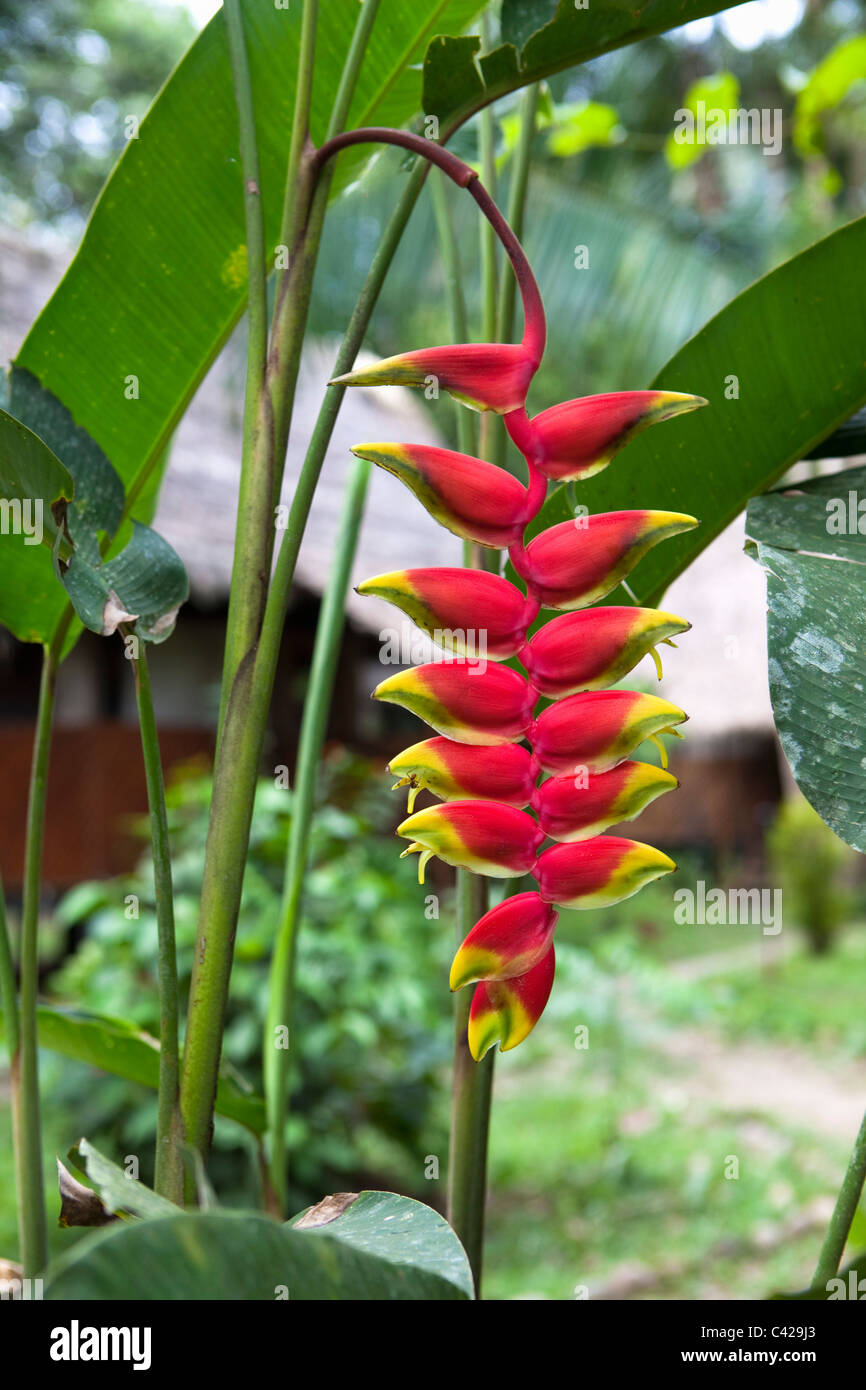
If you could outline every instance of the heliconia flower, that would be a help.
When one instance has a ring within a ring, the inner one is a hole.
[[[400,705],[420,717],[439,733],[465,744],[498,744],[519,742],[531,724],[536,692],[518,672],[492,663],[483,667],[475,660],[458,659],[452,661],[428,663],[396,673],[385,680],[373,691],[373,698]]]
[[[543,711],[527,732],[536,766],[549,772],[576,775],[582,771],[602,772],[622,762],[646,739],[654,739],[662,732],[674,732],[674,726],[687,720],[687,715],[678,707],[655,695],[623,690],[612,690],[577,694],[557,701]]]
[[[436,804],[413,814],[398,826],[397,834],[412,841],[403,856],[419,851],[419,882],[423,882],[426,863],[434,854],[450,865],[494,877],[510,877],[524,874],[534,867],[538,851],[545,838],[535,821],[525,811],[488,801],[472,800]]]
[[[523,406],[530,381],[538,365],[538,359],[522,344],[498,344],[472,343],[425,348],[390,357],[332,380],[331,384],[350,386],[402,385],[410,387],[441,388],[463,403],[476,410],[504,414]]]
[[[699,525],[695,517],[673,512],[641,510],[586,515],[552,526],[531,540],[525,549],[518,541],[511,546],[510,557],[516,571],[526,582],[528,592],[544,607],[562,610],[579,609],[593,604],[610,592],[628,575],[643,556],[660,541]]]
[[[474,1060],[480,1061],[492,1045],[498,1042],[503,1052],[514,1048],[528,1036],[540,1017],[549,999],[555,972],[555,955],[552,943],[545,956],[524,975],[505,980],[485,981],[476,985],[470,1010],[468,1029],[468,1045]]]
[[[425,789],[445,801],[468,799],[490,800],[519,808],[527,807],[535,789],[531,757],[525,748],[515,743],[486,746],[472,746],[442,737],[436,737],[415,744],[391,759],[388,770],[399,778],[394,789],[409,786],[408,810],[411,815],[418,792]]]
[[[677,616],[657,610],[628,606],[599,608],[568,613],[553,619],[536,632],[519,654],[533,687],[546,696],[560,697],[610,686],[624,677],[645,654],[652,652],[660,679],[662,667],[654,645],[688,629],[692,625]]]
[[[556,405],[533,418],[532,427],[538,447],[537,464],[548,478],[559,480],[586,479],[601,471],[624,445],[650,425],[698,408],[708,403],[703,397],[659,390],[642,390],[611,393],[581,398]]]
[[[539,825],[546,835],[561,842],[576,842],[596,836],[612,825],[634,818],[654,799],[679,785],[677,779],[669,772],[652,764],[634,761],[625,761],[603,773],[549,778],[536,789],[531,804],[537,815]]]
[[[518,480],[505,470],[483,460],[447,449],[412,444],[370,443],[354,446],[351,452],[376,464],[396,477],[412,491],[432,517],[457,536],[489,548],[505,549],[520,539],[530,514],[528,491]]]
[[[539,856],[534,874],[542,897],[547,902],[579,910],[611,906],[631,896],[648,883],[677,868],[675,862],[661,851],[642,843],[618,837],[602,835],[581,842],[554,845]]]
[[[526,974],[548,953],[558,915],[536,892],[525,892],[509,898],[483,915],[467,935],[456,954],[451,968],[450,988],[455,991],[470,983],[482,980],[503,980]]]
[[[374,577],[357,586],[358,594],[383,598],[403,611],[441,647],[458,655],[503,661],[515,655],[523,645],[527,630],[538,612],[538,603],[528,599],[508,580],[483,570],[452,567],[430,567],[391,572]]]

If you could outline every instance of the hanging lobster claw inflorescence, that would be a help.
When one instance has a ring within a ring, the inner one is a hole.
[[[444,449],[396,443],[363,444],[353,450],[399,478],[443,527],[480,546],[507,550],[515,572],[527,589],[480,569],[410,569],[372,577],[357,590],[392,601],[453,658],[401,671],[380,683],[373,697],[408,708],[437,732],[391,759],[390,770],[409,791],[409,817],[397,828],[419,860],[419,880],[432,857],[493,878],[533,875],[538,889],[508,898],[481,917],[460,946],[451,969],[451,989],[474,983],[468,1045],[477,1061],[497,1042],[506,1051],[529,1035],[545,1006],[553,984],[555,905],[584,909],[617,903],[676,866],[666,854],[642,843],[603,833],[679,784],[667,769],[660,733],[675,733],[687,715],[658,696],[610,688],[650,652],[662,674],[656,648],[690,626],[670,613],[635,606],[588,608],[616,588],[652,546],[698,524],[693,517],[676,512],[637,510],[576,517],[525,541],[525,531],[545,501],[547,480],[580,480],[598,473],[640,430],[706,403],[699,397],[664,391],[619,392],[570,401],[529,419],[525,394],[542,358],[546,329],[538,289],[516,239],[475,191],[512,259],[523,296],[525,331],[520,345],[477,344],[430,348],[403,354],[337,379],[344,386],[436,384],[473,408],[498,412],[527,463],[527,486],[489,462]],[[664,768],[628,759],[648,738],[658,743]],[[440,802],[414,812],[415,797],[425,789]],[[562,613],[529,634],[542,607]],[[533,711],[540,693],[555,700],[536,716]],[[501,663],[518,658],[529,678]]]

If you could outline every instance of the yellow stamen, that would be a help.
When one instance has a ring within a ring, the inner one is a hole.
[[[658,749],[663,769],[668,769],[668,758],[666,750],[660,738],[654,733],[649,736],[649,741],[653,743]]]
[[[650,650],[650,654],[655,664],[658,680],[661,681],[663,677],[662,665],[660,656],[656,648],[652,647]]]

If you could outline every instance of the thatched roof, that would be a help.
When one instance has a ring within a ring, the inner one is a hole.
[[[664,605],[693,622],[676,651],[662,647],[665,670],[663,693],[690,712],[692,740],[772,728],[766,671],[764,579],[758,567],[743,555],[743,518],[738,519],[670,589]],[[194,599],[203,604],[223,604],[230,582],[239,468],[242,372],[230,345],[204,382],[177,432],[155,523],[187,563]],[[411,391],[391,388],[347,392],[325,462],[299,560],[298,584],[320,594],[328,574],[347,473],[352,464],[350,444],[377,439],[435,443],[434,423]],[[437,526],[396,479],[374,470],[352,581],[405,566],[460,563],[460,542]],[[6,236],[0,240],[0,350],[5,360],[11,357],[62,273],[65,257],[31,248],[21,238]],[[305,350],[298,388],[283,497],[289,501],[306,450],[336,349],[316,342]],[[385,604],[349,594],[349,621],[372,634],[400,625],[399,615]],[[439,409],[451,410],[451,402],[443,396]]]

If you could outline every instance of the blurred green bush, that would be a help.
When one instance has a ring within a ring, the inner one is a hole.
[[[783,800],[767,834],[767,851],[770,870],[782,891],[785,919],[800,926],[805,932],[811,951],[821,955],[830,949],[839,929],[854,910],[853,868],[858,856],[825,823],[805,798],[798,794]]]
[[[397,1175],[407,1186],[423,1187],[424,1154],[437,1151],[436,1118],[431,1118],[438,1070],[450,1053],[450,1005],[446,978],[453,943],[444,900],[441,922],[425,919],[425,896],[408,861],[401,862],[390,829],[393,810],[370,763],[341,753],[323,767],[300,936],[295,1031],[304,1044],[293,1052],[290,1164],[293,1206],[298,1207],[353,1180]],[[58,922],[73,934],[74,948],[48,982],[49,993],[60,1002],[133,1021],[154,1034],[158,1031],[156,975],[157,938],[151,857],[147,851],[128,877],[76,886],[58,905]],[[292,792],[262,779],[257,791],[236,947],[223,1056],[259,1091],[261,1087],[261,1053],[270,948],[278,921],[284,856],[291,814]],[[115,1154],[140,1153],[142,1177],[147,1177],[155,1126],[156,1098],[116,1078],[101,1076],[95,1086],[92,1070],[65,1063],[54,1083],[50,1101],[74,1113],[78,1132],[110,1140]],[[175,772],[167,792],[172,854],[181,999],[185,1002],[190,977],[211,790],[210,774],[192,766]],[[256,1181],[257,1157],[251,1140],[233,1124],[217,1119],[213,1175],[222,1200],[247,1200]],[[445,1152],[445,1136],[438,1136],[438,1152]]]

